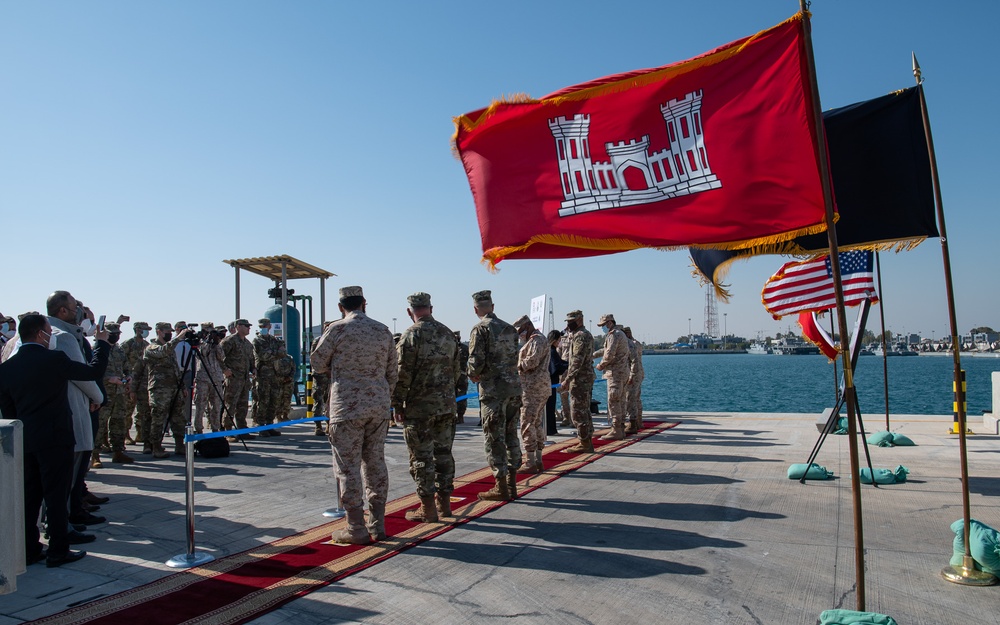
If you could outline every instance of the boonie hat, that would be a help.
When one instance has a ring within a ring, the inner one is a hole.
[[[599,321],[598,326],[603,326],[609,322],[617,323],[614,318],[613,314],[605,314],[600,317]]]
[[[528,324],[531,324],[531,321],[528,315],[523,315],[512,324],[515,329],[520,333]]]

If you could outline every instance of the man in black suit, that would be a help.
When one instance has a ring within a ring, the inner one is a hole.
[[[45,558],[48,566],[53,567],[81,559],[87,552],[69,550],[67,502],[71,478],[75,444],[71,411],[67,397],[68,380],[98,380],[103,377],[110,349],[106,331],[99,331],[95,337],[98,341],[91,364],[74,362],[64,352],[48,350],[53,329],[44,315],[29,314],[22,318],[18,330],[22,345],[16,354],[0,365],[0,410],[5,418],[22,420],[23,424],[26,559],[29,564]],[[43,499],[47,505],[49,548],[46,555],[40,543],[37,521]]]

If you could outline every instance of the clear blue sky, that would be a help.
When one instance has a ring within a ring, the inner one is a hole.
[[[795,0],[607,3],[603,2],[415,3],[239,2],[6,2],[0,22],[0,204],[7,231],[2,251],[7,277],[0,308],[6,315],[42,308],[49,291],[67,288],[101,314],[130,314],[133,320],[230,321],[234,311],[234,272],[222,259],[289,254],[338,274],[328,282],[328,316],[334,314],[338,286],[362,284],[372,317],[403,330],[407,294],[421,289],[432,294],[437,318],[466,335],[475,321],[470,293],[492,288],[500,316],[510,321],[527,312],[531,297],[544,293],[553,298],[558,322],[569,309],[583,309],[589,321],[611,311],[647,342],[671,341],[703,326],[704,291],[690,275],[687,253],[644,250],[590,259],[504,262],[495,276],[484,270],[474,206],[461,164],[450,153],[452,117],[486,105],[498,95],[523,92],[536,96],[603,75],[678,61],[776,24],[799,9]],[[832,108],[911,86],[910,52],[915,50],[923,68],[942,180],[960,328],[1000,324],[995,248],[1000,221],[995,189],[998,137],[995,43],[1000,4],[992,1],[964,2],[824,0],[811,7],[822,106]],[[940,244],[935,239],[909,253],[881,255],[887,323],[895,331],[949,333]],[[753,336],[787,330],[795,321],[774,322],[759,303],[762,284],[786,259],[762,257],[735,265],[729,275],[734,299],[718,309],[729,333]],[[242,315],[254,320],[268,307],[268,280],[243,273]],[[318,281],[291,282],[297,293],[318,295]]]

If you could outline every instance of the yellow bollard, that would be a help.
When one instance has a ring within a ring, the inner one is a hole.
[[[959,426],[959,399],[961,396],[963,413],[966,415],[966,421],[968,417],[967,401],[965,401],[967,390],[966,374],[965,370],[961,370],[961,381],[962,387],[960,396],[956,383],[952,382],[954,396],[953,407],[953,426],[949,434],[957,435],[960,433]],[[967,427],[966,434],[973,434],[972,430]]]

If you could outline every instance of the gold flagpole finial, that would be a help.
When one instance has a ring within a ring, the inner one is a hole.
[[[914,52],[911,52],[912,62],[912,68],[913,74],[918,84],[922,84],[923,81],[920,67]]]

